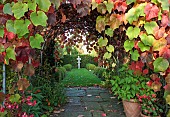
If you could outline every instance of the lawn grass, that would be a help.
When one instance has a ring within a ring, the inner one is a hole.
[[[71,70],[73,71],[67,72],[66,76],[63,80],[62,82],[64,85],[64,86],[68,87],[83,86],[88,86],[99,85],[101,82],[101,80],[90,71],[86,70],[88,69],[82,68],[80,69],[73,69]]]

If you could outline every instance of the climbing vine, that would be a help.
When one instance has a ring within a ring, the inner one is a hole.
[[[23,83],[29,83],[21,73],[24,68],[24,74],[30,76],[34,75],[34,69],[38,64],[35,55],[36,53],[34,49],[43,50],[42,42],[48,46],[52,39],[55,39],[59,34],[61,37],[61,41],[70,46],[77,43],[72,39],[66,42],[66,32],[70,29],[75,29],[75,31],[85,28],[81,33],[90,32],[88,36],[91,39],[86,39],[87,45],[92,44],[88,47],[89,51],[93,47],[96,51],[100,53],[97,59],[104,60],[106,65],[108,65],[107,61],[113,60],[115,55],[120,58],[124,56],[125,53],[130,53],[130,58],[134,61],[141,61],[146,64],[151,72],[151,80],[147,83],[156,91],[165,90],[164,94],[167,104],[170,104],[170,69],[169,65],[170,61],[170,16],[169,12],[170,4],[170,0],[50,0],[2,0],[0,6],[0,62],[7,64],[11,64],[16,71],[19,72],[18,76]],[[27,87],[22,88],[22,83],[18,83],[19,90],[23,90]],[[160,79],[160,77],[164,79],[164,83],[155,79]],[[29,63],[29,59],[33,59],[31,63]],[[80,35],[80,42],[83,41]],[[95,43],[89,43],[89,40],[93,42]],[[77,18],[73,18],[75,14]]]

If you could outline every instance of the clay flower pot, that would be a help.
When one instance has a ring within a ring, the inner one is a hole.
[[[135,102],[132,98],[130,101],[126,100],[123,100],[123,103],[124,111],[126,115],[126,117],[140,117],[141,109],[141,105],[137,102]]]

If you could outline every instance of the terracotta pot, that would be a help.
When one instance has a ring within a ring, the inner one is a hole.
[[[133,100],[132,98],[130,101],[124,100],[123,101],[124,113],[125,111],[126,117],[140,117],[141,109],[141,105]]]
[[[140,116],[141,117],[154,117],[152,116],[148,116],[141,113]],[[161,117],[159,116],[153,116],[156,117]]]

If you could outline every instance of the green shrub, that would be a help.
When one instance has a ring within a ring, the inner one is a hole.
[[[87,64],[86,65],[86,69],[89,70],[93,70],[97,67],[93,64],[89,63]]]
[[[77,59],[78,55],[64,55],[64,58],[62,58],[63,63],[61,64],[63,65],[67,64],[71,64],[73,67],[74,68],[78,68],[78,66],[77,61],[78,63]],[[93,64],[97,66],[98,64],[98,63],[94,61],[94,57],[93,57],[89,55],[79,55],[81,59],[80,63],[81,61],[81,68],[86,68],[86,64],[90,63]]]
[[[54,76],[57,81],[59,82],[64,79],[65,75],[66,75],[66,71],[65,67],[57,67],[55,71],[56,71]]]
[[[67,71],[71,71],[72,67],[72,65],[71,64],[67,64],[63,66],[66,70]]]
[[[103,80],[104,80],[104,78],[103,74],[106,70],[106,69],[101,67],[97,67],[95,68],[93,73],[97,76]]]

